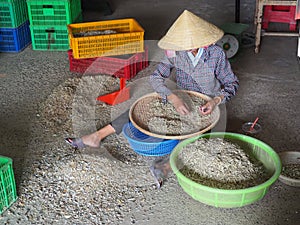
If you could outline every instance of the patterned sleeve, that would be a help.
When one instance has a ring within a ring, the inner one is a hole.
[[[235,96],[239,86],[239,81],[236,75],[232,71],[230,63],[226,57],[225,52],[222,50],[220,53],[219,61],[218,62],[215,71],[216,77],[220,82],[222,86],[222,88],[221,93],[217,93],[225,96],[223,103],[230,100],[233,96]]]
[[[154,90],[164,98],[172,93],[171,90],[166,87],[165,80],[170,76],[172,68],[174,68],[174,66],[172,58],[167,58],[169,57],[165,56],[162,61],[158,64],[156,70],[150,76],[150,83]]]

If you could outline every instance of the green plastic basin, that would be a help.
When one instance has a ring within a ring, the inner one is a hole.
[[[278,155],[270,146],[259,140],[245,135],[225,132],[214,132],[205,134],[184,140],[175,147],[170,156],[170,164],[173,171],[176,175],[180,186],[182,187],[184,191],[194,199],[202,203],[216,207],[225,208],[232,208],[241,207],[256,202],[264,197],[270,187],[279,177],[282,168],[280,159]],[[262,162],[267,170],[272,175],[269,179],[263,183],[256,186],[243,189],[237,189],[233,190],[212,188],[195,182],[186,177],[179,171],[178,165],[178,156],[185,146],[195,141],[200,138],[224,138],[229,141],[240,145],[243,149],[245,151],[252,155],[257,159]]]

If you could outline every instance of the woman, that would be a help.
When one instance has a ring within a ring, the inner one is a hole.
[[[235,95],[239,85],[237,77],[233,73],[229,62],[223,50],[214,44],[225,34],[220,29],[190,12],[185,10],[178,18],[170,28],[164,37],[158,42],[158,46],[165,51],[165,55],[162,61],[158,64],[157,68],[150,77],[150,82],[154,90],[162,96],[167,101],[173,104],[178,113],[185,115],[190,112],[186,103],[171,91],[165,84],[165,80],[170,77],[172,69],[176,69],[176,80],[177,86],[181,89],[196,91],[212,97],[212,100],[208,101],[205,105],[199,106],[199,110],[204,114],[210,114],[216,105],[227,102]],[[95,147],[99,147],[101,140],[113,133],[121,133],[123,125],[128,122],[128,110],[111,123],[97,131],[79,138],[65,138],[67,143],[76,148],[82,148],[86,146]]]

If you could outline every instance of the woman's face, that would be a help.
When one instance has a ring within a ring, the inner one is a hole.
[[[190,49],[185,52],[197,53],[199,49],[200,48],[193,48],[195,49]],[[205,46],[201,47],[201,48],[205,48],[204,49],[208,47],[210,45]]]
[[[199,48],[195,48],[193,49],[187,50],[187,52],[191,52],[191,53],[195,52],[199,52],[198,51]]]

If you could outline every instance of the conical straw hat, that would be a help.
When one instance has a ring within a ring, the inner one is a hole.
[[[164,37],[158,42],[158,46],[163,49],[179,51],[192,49],[207,46],[216,42],[221,39],[224,33],[221,29],[186,10],[185,10],[172,25]]]

